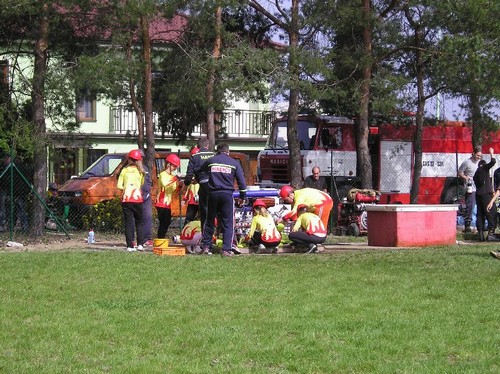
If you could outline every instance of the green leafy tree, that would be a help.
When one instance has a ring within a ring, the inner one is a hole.
[[[373,176],[368,139],[370,122],[376,117],[388,117],[402,106],[397,94],[407,81],[405,77],[398,72],[398,67],[402,41],[400,17],[396,17],[399,1],[382,1],[374,2],[366,0],[357,3],[342,0],[329,2],[325,6],[330,6],[332,17],[322,17],[325,33],[331,44],[328,57],[331,70],[325,78],[333,88],[330,95],[320,102],[324,110],[333,114],[351,115],[357,119],[355,124],[357,159],[357,174],[362,188],[373,188]]]
[[[183,10],[188,14],[188,25],[181,40],[164,55],[155,84],[155,109],[159,114],[161,129],[173,133],[179,143],[189,138],[196,125],[202,124],[212,147],[217,138],[226,137],[226,130],[221,127],[223,111],[228,107],[230,100],[234,98],[248,100],[265,100],[269,94],[269,87],[267,83],[274,70],[277,53],[266,44],[266,26],[259,14],[245,9],[236,1],[190,1]]]
[[[455,98],[465,98],[468,118],[473,123],[473,146],[482,144],[482,134],[485,129],[491,129],[494,122],[493,108],[498,106],[500,98],[500,44],[497,39],[500,34],[500,24],[497,20],[500,16],[500,3],[496,1],[481,0],[472,2],[458,1],[440,2],[438,8],[442,37],[439,43],[441,57],[435,64],[435,72],[430,83],[435,87],[445,87],[444,91]]]
[[[313,102],[320,98],[326,87],[322,82],[325,72],[324,51],[321,47],[322,37],[322,29],[317,16],[319,9],[326,10],[321,2],[292,0],[288,6],[281,1],[266,2],[255,0],[250,0],[247,4],[269,20],[271,30],[280,36],[285,44],[280,65],[276,67],[283,72],[275,76],[273,83],[276,89],[289,99],[287,132],[290,157],[291,185],[299,188],[302,184],[300,156],[300,146],[297,134],[297,122],[300,108],[304,104]]]
[[[81,39],[78,35],[78,30],[85,29],[86,24],[84,16],[89,4],[85,1],[61,1],[57,4],[44,1],[26,1],[14,0],[8,2],[3,0],[0,6],[0,20],[2,27],[0,34],[0,47],[4,56],[9,59],[11,80],[9,95],[3,97],[4,113],[3,124],[13,131],[3,133],[11,136],[17,132],[13,129],[21,126],[28,131],[25,139],[31,139],[32,143],[22,142],[4,141],[30,155],[34,169],[33,182],[34,187],[39,196],[45,196],[47,184],[47,147],[50,143],[47,133],[46,120],[49,115],[54,124],[74,128],[74,97],[71,90],[58,97],[57,83],[65,82],[72,77],[65,74],[67,69],[57,70],[63,59],[69,60],[81,52],[76,46]],[[35,200],[32,223],[30,227],[31,235],[42,235],[45,221],[45,211],[42,204]],[[68,121],[72,113],[73,120]]]

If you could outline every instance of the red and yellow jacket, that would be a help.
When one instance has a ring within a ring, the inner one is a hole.
[[[184,201],[189,205],[199,205],[198,202],[198,192],[200,187],[198,183],[191,183],[187,188],[183,197],[183,201]]]
[[[135,165],[129,165],[122,170],[118,178],[117,187],[123,191],[123,193],[121,201],[128,203],[143,203],[143,198],[141,190],[141,187],[144,182],[144,176]]]
[[[334,202],[331,197],[326,193],[322,191],[312,188],[302,188],[304,189],[294,190],[294,201],[292,210],[282,218],[285,219],[295,220],[297,216],[297,207],[302,204],[304,204],[308,206],[310,212],[316,213],[318,216],[322,207],[327,206],[331,208],[328,211],[328,215]]]
[[[297,231],[301,230],[305,232],[310,235],[315,235],[321,237],[326,237],[327,231],[324,225],[319,216],[313,213],[305,212],[300,215],[297,220],[292,230],[293,231]]]
[[[191,221],[186,224],[183,228],[180,235],[180,240],[183,241],[189,241],[194,239],[197,234],[201,234],[201,222],[198,220],[194,221]]]
[[[171,207],[172,197],[173,193],[179,189],[179,178],[176,176],[170,174],[165,170],[159,174],[159,188],[158,195],[155,202],[155,206],[161,208],[165,208],[170,209]]]
[[[250,238],[254,235],[255,231],[261,232],[261,238],[263,242],[267,242],[272,243],[272,242],[281,241],[281,233],[277,229],[272,216],[264,216],[259,214],[254,216],[252,220],[250,231],[248,235]]]

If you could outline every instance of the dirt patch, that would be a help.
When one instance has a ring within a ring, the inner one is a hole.
[[[11,241],[9,235],[2,235],[0,242],[0,250],[9,252],[36,251],[80,250],[101,248],[118,249],[125,249],[125,239],[123,235],[111,234],[103,235],[96,239],[96,243],[92,245],[87,244],[87,233],[81,232],[71,233],[69,238],[63,233],[49,232],[40,237],[33,237],[26,235],[15,234]]]

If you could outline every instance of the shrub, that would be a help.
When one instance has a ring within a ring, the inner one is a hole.
[[[101,232],[123,232],[124,230],[123,216],[121,204],[119,197],[114,199],[99,203],[92,207],[90,209],[83,217],[83,226],[88,229],[92,228]]]

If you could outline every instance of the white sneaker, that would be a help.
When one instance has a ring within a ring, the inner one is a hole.
[[[144,249],[142,245],[138,245],[137,248],[138,251],[144,251]]]
[[[135,252],[138,250],[134,247],[128,247],[127,250],[127,252]]]

